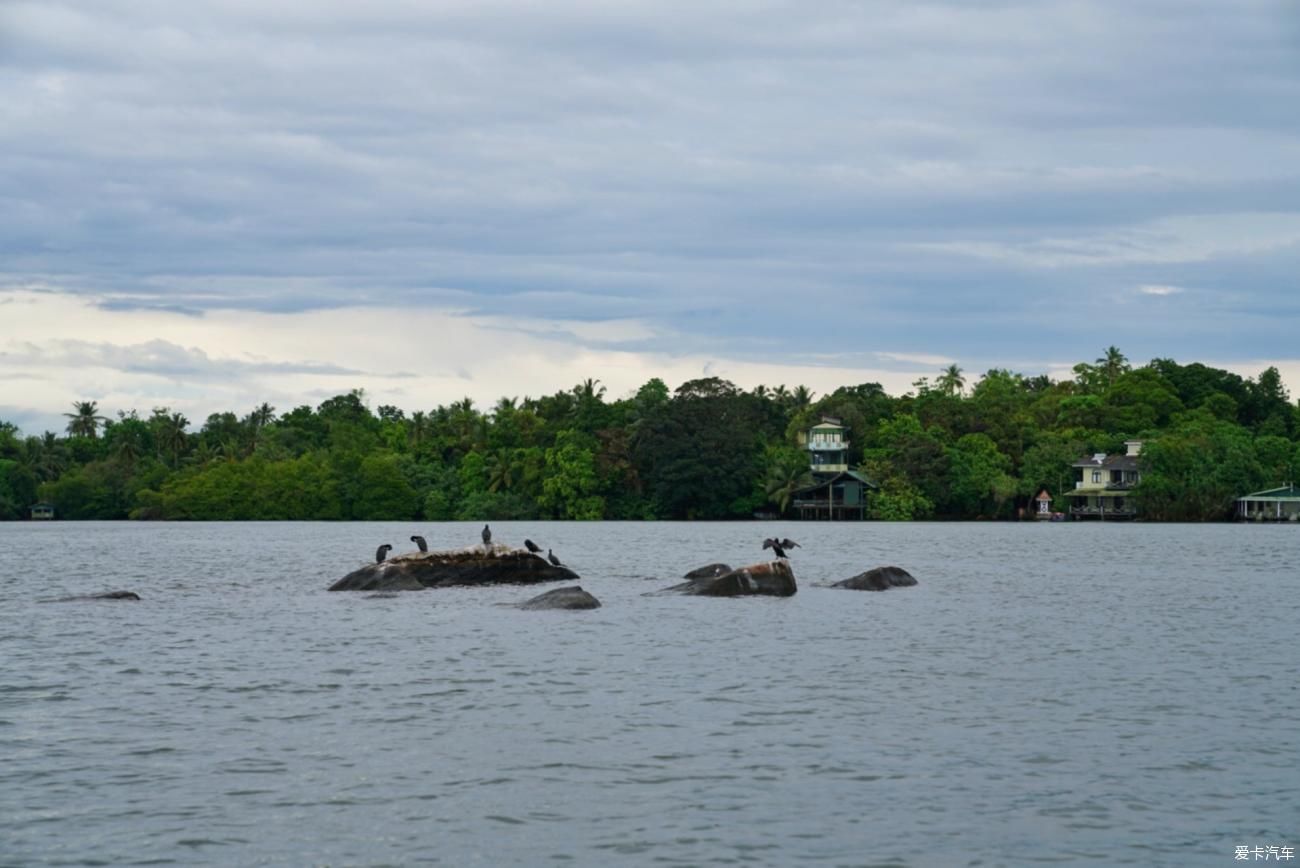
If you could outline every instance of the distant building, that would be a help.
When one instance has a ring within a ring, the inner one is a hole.
[[[30,517],[34,520],[52,520],[55,516],[55,508],[53,504],[45,502],[41,502],[32,506],[30,510]]]
[[[1292,483],[1285,486],[1246,495],[1236,500],[1236,515],[1239,520],[1248,521],[1285,521],[1300,522],[1300,488]]]
[[[1044,487],[1033,500],[1033,518],[1036,520],[1051,520],[1054,516],[1051,508],[1052,500],[1051,494]]]
[[[879,487],[863,474],[849,469],[848,452],[850,444],[845,435],[847,430],[839,418],[823,417],[821,421],[799,436],[809,453],[809,464],[814,483],[793,493],[792,505],[800,519],[846,520],[844,519],[865,519],[868,505],[868,492]]]
[[[1071,499],[1070,516],[1079,519],[1131,519],[1137,514],[1130,491],[1140,480],[1139,456],[1142,446],[1142,440],[1125,441],[1126,452],[1122,455],[1110,455],[1099,453],[1075,462],[1072,466],[1078,471],[1074,489],[1065,495]]]

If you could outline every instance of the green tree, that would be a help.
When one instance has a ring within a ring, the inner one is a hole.
[[[97,401],[77,401],[73,403],[75,413],[64,413],[65,417],[71,420],[67,426],[67,430],[70,435],[76,437],[85,437],[92,440],[96,438],[99,426],[106,421],[106,418],[98,414]]]
[[[765,463],[767,468],[765,492],[769,501],[774,504],[781,513],[785,513],[789,508],[795,492],[812,484],[813,479],[807,454],[797,449],[786,446],[768,446],[765,452]]]

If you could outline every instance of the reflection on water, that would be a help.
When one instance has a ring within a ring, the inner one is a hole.
[[[323,589],[372,557],[376,545],[422,533],[434,549],[477,543],[478,524],[48,524],[0,524],[0,757],[0,864],[14,864],[637,864],[1229,864],[1236,845],[1300,845],[1300,652],[1295,641],[1300,619],[1300,533],[1289,527],[1097,525],[673,524],[493,524],[495,540],[552,547],[605,606],[589,612],[526,612],[494,604],[525,600],[541,589],[501,587],[432,591],[375,599]],[[762,538],[779,534],[802,542],[791,558],[802,589],[794,598],[726,599],[644,596],[706,562],[758,562]],[[872,594],[810,587],[892,562],[915,574],[920,586]],[[37,599],[120,589],[139,591],[141,602],[36,603]]]

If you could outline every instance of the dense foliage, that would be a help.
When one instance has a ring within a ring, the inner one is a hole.
[[[242,417],[230,412],[212,414],[198,429],[168,407],[105,418],[94,400],[75,403],[65,435],[24,436],[11,424],[0,421],[0,518],[25,518],[31,503],[48,500],[66,519],[355,519],[388,520],[597,519],[726,519],[788,509],[793,492],[809,481],[807,458],[796,438],[823,415],[838,416],[849,428],[850,460],[882,486],[871,498],[872,515],[881,519],[1010,517],[1044,486],[1056,495],[1073,487],[1075,459],[1096,452],[1120,452],[1126,439],[1142,439],[1144,476],[1136,494],[1142,514],[1151,519],[1212,520],[1230,517],[1234,497],[1300,477],[1300,409],[1291,403],[1275,368],[1252,380],[1206,366],[1159,359],[1136,369],[1113,346],[1094,363],[1076,365],[1073,379],[1059,381],[991,369],[969,388],[957,365],[896,398],[874,383],[844,387],[817,400],[805,387],[743,390],[717,377],[690,381],[672,392],[656,378],[625,398],[609,402],[597,380],[540,399],[501,399],[485,413],[467,399],[429,411],[370,410],[359,390],[281,414],[264,404]]]

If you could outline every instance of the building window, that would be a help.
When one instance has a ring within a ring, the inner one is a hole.
[[[1092,470],[1092,483],[1101,483],[1101,470]]]

